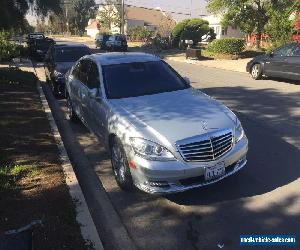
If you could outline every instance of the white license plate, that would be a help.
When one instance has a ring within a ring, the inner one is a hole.
[[[213,166],[206,167],[205,170],[205,180],[207,181],[211,180],[216,179],[224,175],[225,173],[225,167],[224,162],[221,162]]]

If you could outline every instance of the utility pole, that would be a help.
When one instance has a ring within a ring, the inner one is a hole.
[[[124,0],[121,0],[121,34],[124,34],[124,26],[125,24],[124,15],[125,17],[124,13],[125,15],[124,11],[125,13],[125,8],[124,4],[125,6]]]
[[[192,17],[192,0],[190,0],[190,17]]]

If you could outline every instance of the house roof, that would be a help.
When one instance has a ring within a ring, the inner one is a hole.
[[[142,20],[147,24],[158,26],[164,20],[168,20],[169,18],[168,16],[163,13],[160,9],[153,9],[141,7],[137,7],[128,5],[126,6],[125,7],[125,13],[126,19],[137,20]],[[176,22],[173,19],[174,23]]]
[[[99,22],[95,19],[92,19],[90,23],[85,29],[98,29],[97,25],[98,23]]]

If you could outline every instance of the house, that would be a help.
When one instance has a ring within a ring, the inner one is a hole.
[[[167,14],[159,8],[152,8],[138,7],[129,5],[125,5],[124,29],[124,33],[127,34],[129,29],[137,26],[144,27],[151,31],[157,32],[158,30],[163,29],[164,36],[168,36],[170,35],[165,27],[169,25],[171,26],[177,23]],[[114,34],[120,33],[120,27],[116,24],[112,24],[111,27],[110,32]],[[99,11],[103,10],[104,7],[101,4],[99,7]],[[113,13],[117,13],[116,8],[111,8]],[[101,18],[102,17],[98,16],[95,18],[101,22]],[[161,26],[165,26],[164,28]]]
[[[85,29],[86,31],[88,36],[95,38],[98,33],[99,33],[100,29],[100,24],[98,20],[96,19],[90,19],[88,23],[88,25]]]
[[[223,28],[221,24],[222,16],[220,15],[205,15],[207,16],[202,16],[201,18],[209,22],[209,26],[214,29],[214,31],[216,35],[216,39],[218,39],[230,37],[243,38],[245,37],[245,33],[242,32],[238,29],[236,29],[230,26],[225,28]]]

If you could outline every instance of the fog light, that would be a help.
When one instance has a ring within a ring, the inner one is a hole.
[[[146,181],[145,184],[150,186],[153,187],[165,187],[163,188],[169,187],[169,186],[168,182],[164,181]]]

